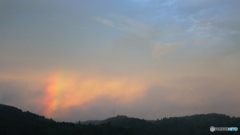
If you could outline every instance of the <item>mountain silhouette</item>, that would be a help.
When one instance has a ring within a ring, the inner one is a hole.
[[[198,114],[190,116],[165,118],[154,120],[147,120],[136,118],[128,117],[123,115],[119,115],[115,117],[108,118],[104,120],[93,120],[81,122],[74,123],[68,122],[57,122],[52,119],[48,119],[43,116],[38,115],[27,111],[25,112],[15,107],[6,105],[0,104],[0,135],[65,135],[211,135],[240,135],[239,131],[219,131],[211,132],[210,129],[211,126],[218,127],[240,127],[240,117],[232,117],[222,114],[213,113],[209,114]]]

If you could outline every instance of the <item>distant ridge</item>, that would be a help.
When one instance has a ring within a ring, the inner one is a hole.
[[[123,115],[119,115],[115,117],[108,118],[104,120],[100,120],[94,121],[94,120],[82,122],[75,123],[65,122],[57,122],[52,119],[48,119],[43,116],[40,116],[27,111],[25,112],[15,107],[6,105],[0,104],[0,135],[65,135],[149,135],[147,134],[154,135],[208,135],[212,134],[225,135],[240,135],[239,131],[229,132],[210,132],[210,126],[221,127],[236,127],[240,128],[240,117],[231,117],[224,114],[211,113],[209,114],[197,114],[189,116],[164,118],[155,120],[148,121],[143,119],[128,117]]]
[[[186,135],[209,135],[214,133],[210,132],[210,126],[221,127],[236,127],[240,128],[240,118],[238,117],[231,117],[227,115],[223,114],[214,113],[211,113],[207,114],[197,114],[189,116],[164,118],[150,121],[137,118],[133,118],[122,115],[119,115],[115,117],[108,118],[104,120],[100,121],[86,121],[87,124],[93,124],[97,125],[100,124],[109,123],[114,126],[118,126],[122,127],[136,129],[134,130],[137,134],[141,135],[148,134],[154,135],[163,134],[170,134],[177,135],[181,134]],[[237,132],[217,132],[214,134],[227,135],[225,134],[234,135],[240,135],[239,131]],[[86,122],[81,122],[84,123]]]

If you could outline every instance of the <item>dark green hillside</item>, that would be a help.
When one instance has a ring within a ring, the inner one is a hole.
[[[145,120],[136,118],[132,118],[122,115],[118,115],[118,116],[110,118],[107,119],[102,121],[102,123],[110,123],[111,125],[123,127],[130,128],[134,130],[138,135],[154,134],[158,134],[159,133],[156,125],[152,124],[153,123],[148,122]]]
[[[134,135],[132,131],[123,127],[114,127],[109,124],[91,125],[92,124],[87,125],[77,124],[65,122],[57,122],[51,119],[48,119],[42,116],[39,116],[35,114],[28,112],[24,112],[21,110],[14,107],[0,104],[0,135],[120,135],[118,134],[125,135]]]
[[[202,134],[206,135],[210,134],[229,135],[239,135],[239,131],[237,132],[215,132],[211,133],[209,128],[212,126],[217,127],[240,127],[240,118],[232,118],[226,115],[213,113],[211,114],[204,114],[196,115],[181,117],[176,117],[164,118],[160,120],[155,121],[154,123],[158,128],[161,134],[176,134],[183,133],[186,135],[191,135],[193,134],[198,135],[202,135]]]
[[[147,134],[156,135],[166,135],[164,134],[171,135],[203,135],[201,134],[208,135],[240,135],[239,131],[235,132],[210,132],[210,128],[211,126],[220,127],[240,127],[240,118],[236,118],[227,116],[228,115],[220,114],[213,113],[211,114],[200,114],[189,116],[164,118],[160,120],[155,120],[147,121],[142,119],[134,118],[130,118],[126,116],[120,116],[109,118],[105,120],[94,123],[92,124],[109,123],[115,126],[120,126],[132,129],[136,134],[141,135]]]
[[[74,123],[66,122],[57,122],[51,119],[48,119],[42,116],[37,115],[30,112],[24,112],[17,108],[10,106],[0,104],[0,135],[240,135],[240,131],[226,132],[210,132],[210,126],[221,127],[236,127],[240,128],[240,118],[231,117],[223,114],[218,114],[214,113],[210,114],[200,114],[189,116],[164,118],[159,120],[155,120],[147,121],[142,119],[134,118],[129,117],[120,115],[100,121],[91,121]]]

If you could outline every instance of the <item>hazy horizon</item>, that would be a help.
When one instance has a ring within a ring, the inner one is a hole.
[[[104,0],[100,1],[94,0],[83,1],[77,0],[10,0],[0,0],[0,103],[6,104],[60,121],[93,120],[102,120],[117,114],[146,119],[153,119],[207,113],[219,113],[239,117],[240,113],[239,105],[240,101],[240,18],[240,12],[240,1],[232,0],[126,0],[116,1]]]

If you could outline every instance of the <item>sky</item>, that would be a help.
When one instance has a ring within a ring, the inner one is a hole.
[[[125,115],[145,119],[155,119],[159,118],[191,115],[195,114],[218,113],[226,114],[231,116],[240,117],[240,33],[240,0],[234,0],[110,0],[0,0],[0,103],[14,106],[23,110],[32,112],[59,121],[71,121],[100,120],[119,115]]]

